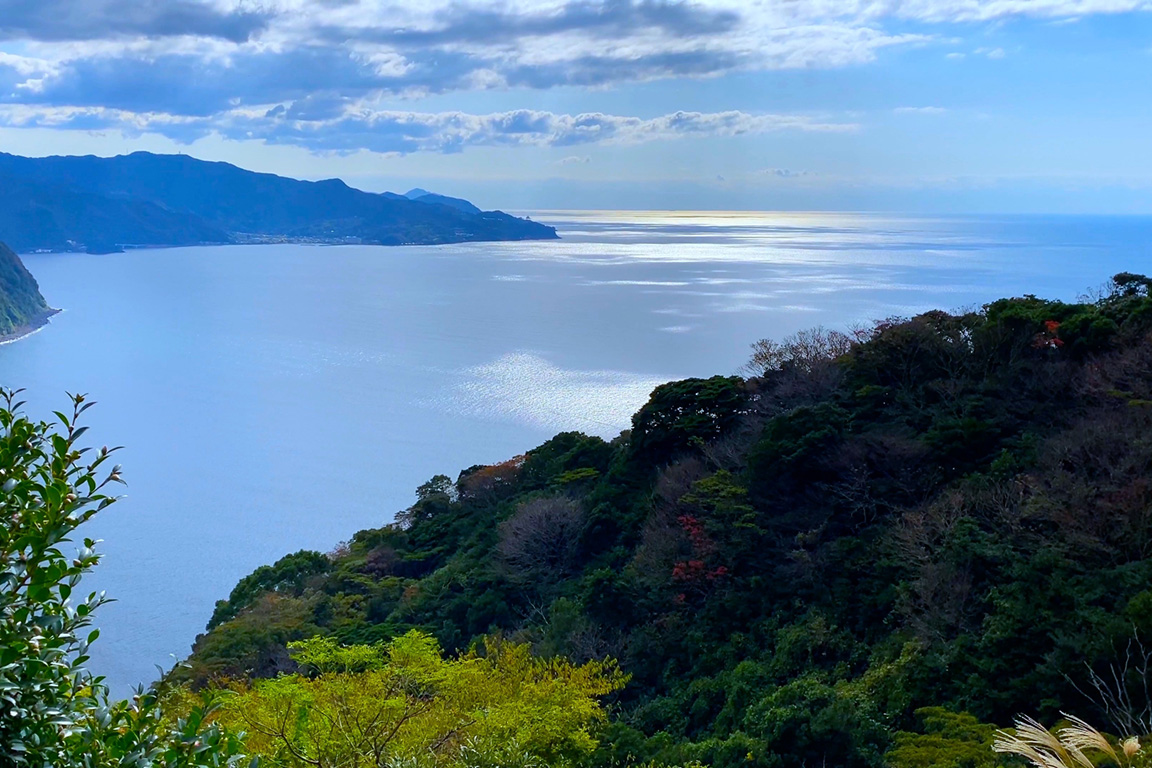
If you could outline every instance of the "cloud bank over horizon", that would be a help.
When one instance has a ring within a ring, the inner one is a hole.
[[[456,112],[435,113],[359,110],[303,116],[293,109],[280,104],[264,112],[238,109],[210,116],[185,116],[162,113],[140,113],[101,107],[55,107],[38,109],[20,105],[0,105],[0,126],[92,130],[115,129],[131,133],[155,133],[186,143],[215,133],[230,139],[247,140],[257,139],[272,144],[290,144],[317,151],[350,151],[362,149],[381,153],[458,152],[469,146],[534,146],[569,147],[595,143],[636,144],[682,137],[754,135],[783,130],[850,132],[858,127],[852,123],[816,121],[804,116],[776,115],[753,115],[738,111],[718,113],[679,112],[648,119],[599,113],[564,114],[527,110],[478,115]]]

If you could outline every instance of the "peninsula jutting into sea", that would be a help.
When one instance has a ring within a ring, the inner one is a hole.
[[[20,338],[42,326],[58,311],[50,307],[40,292],[37,282],[16,254],[0,241],[0,343]]]
[[[335,178],[313,182],[248,171],[227,163],[202,161],[189,156],[137,152],[109,158],[86,156],[23,157],[0,152],[0,240],[18,252],[61,251],[111,252],[126,248],[272,242],[391,245],[556,239],[555,228],[497,211],[483,211],[466,201],[416,189],[406,194],[362,192]]]

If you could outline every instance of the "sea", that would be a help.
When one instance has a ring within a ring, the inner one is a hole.
[[[23,256],[50,304],[64,310],[39,332],[0,347],[0,385],[26,388],[28,414],[42,419],[67,405],[67,393],[86,393],[99,404],[85,415],[91,445],[122,446],[126,496],[87,525],[105,559],[84,584],[115,599],[97,615],[102,638],[92,648],[92,665],[122,695],[186,655],[219,600],[252,569],[303,548],[329,552],[359,529],[382,526],[414,501],[414,488],[431,477],[520,455],[562,430],[615,437],[658,384],[680,378],[739,372],[752,342],[820,325],[833,329],[935,309],[971,309],[1001,297],[1029,294],[1068,300],[1097,291],[1118,271],[1152,272],[1152,217],[989,216],[935,217],[844,213],[536,211],[527,215],[557,227],[561,240],[410,247],[263,245],[136,250],[111,255],[31,254]]]

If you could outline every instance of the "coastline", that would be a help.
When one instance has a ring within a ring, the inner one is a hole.
[[[49,324],[52,318],[64,310],[51,308],[36,317],[33,322],[20,327],[8,334],[0,334],[0,345],[4,345],[16,342],[34,334],[41,330]]]
[[[269,245],[292,244],[329,246],[362,245],[385,247],[436,246],[472,243],[514,243],[558,240],[562,239],[555,227],[532,221],[551,230],[551,234],[537,236],[490,238],[486,237],[430,239],[411,241],[366,239],[360,236],[298,236],[233,233],[233,239],[226,241],[206,241],[191,243],[129,243],[90,250],[86,248],[47,248],[41,247],[20,251],[20,255],[37,254],[84,254],[96,256],[119,254],[134,250],[155,250],[197,247],[212,247],[242,245]]]

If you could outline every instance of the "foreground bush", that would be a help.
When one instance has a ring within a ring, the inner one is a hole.
[[[91,628],[93,613],[107,600],[102,593],[81,597],[76,593],[82,578],[99,560],[93,541],[87,538],[73,555],[72,536],[79,527],[116,500],[106,489],[121,481],[120,467],[105,468],[115,449],[102,448],[96,453],[77,444],[87,428],[76,423],[90,404],[83,395],[72,396],[72,414],[56,412],[57,424],[32,421],[20,413],[19,391],[0,390],[0,702],[0,765],[105,768],[116,766],[178,766],[182,768],[234,765],[242,760],[240,739],[204,722],[215,703],[193,709],[184,718],[166,718],[162,705],[164,693],[158,689],[142,690],[130,701],[111,701],[103,680],[86,669],[88,649],[99,633]]]

